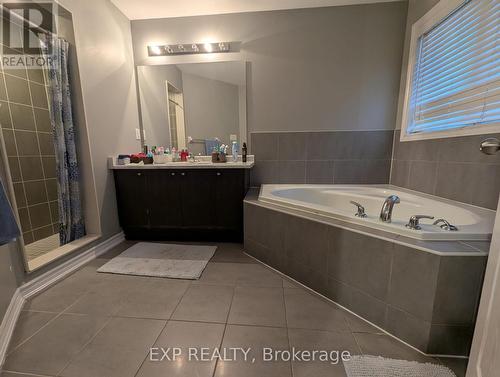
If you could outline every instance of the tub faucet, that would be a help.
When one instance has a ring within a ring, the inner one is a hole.
[[[399,197],[395,195],[391,195],[385,199],[384,203],[382,207],[380,215],[380,219],[381,221],[390,223],[392,219],[392,213],[394,205],[400,203],[400,199]]]

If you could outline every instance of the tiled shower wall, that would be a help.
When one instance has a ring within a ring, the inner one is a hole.
[[[10,69],[4,68],[0,73],[0,123],[5,143],[15,194],[25,245],[59,232],[56,174],[55,160],[51,126],[49,116],[46,87],[42,70]]]
[[[400,131],[396,130],[394,138],[394,151],[391,184],[482,207],[496,209],[500,190],[500,154],[488,156],[480,152],[479,147],[482,140],[489,137],[495,137],[500,138],[500,134],[472,136],[408,142],[400,142]]]
[[[287,132],[251,133],[251,142],[250,147],[251,153],[255,155],[256,164],[252,171],[252,185],[256,186],[266,183],[356,184],[380,184],[389,183],[390,174],[393,131],[319,131],[317,132]]]

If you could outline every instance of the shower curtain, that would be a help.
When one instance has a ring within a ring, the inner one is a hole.
[[[41,37],[43,54],[45,59],[48,81],[47,85],[48,93],[50,116],[53,134],[56,162],[58,189],[59,220],[60,228],[59,235],[61,246],[86,235],[82,209],[80,190],[80,178],[76,152],[74,128],[68,70],[68,58],[69,44],[65,39],[43,35]]]

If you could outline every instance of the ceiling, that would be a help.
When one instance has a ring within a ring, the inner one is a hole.
[[[111,0],[130,20],[141,19],[164,18],[234,13],[277,10],[321,7],[385,2],[400,1],[402,0],[210,0],[141,0]]]

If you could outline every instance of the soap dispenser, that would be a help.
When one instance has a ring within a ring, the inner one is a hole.
[[[233,162],[238,162],[238,157],[239,147],[237,142],[235,141],[233,141],[232,144],[232,154]]]

